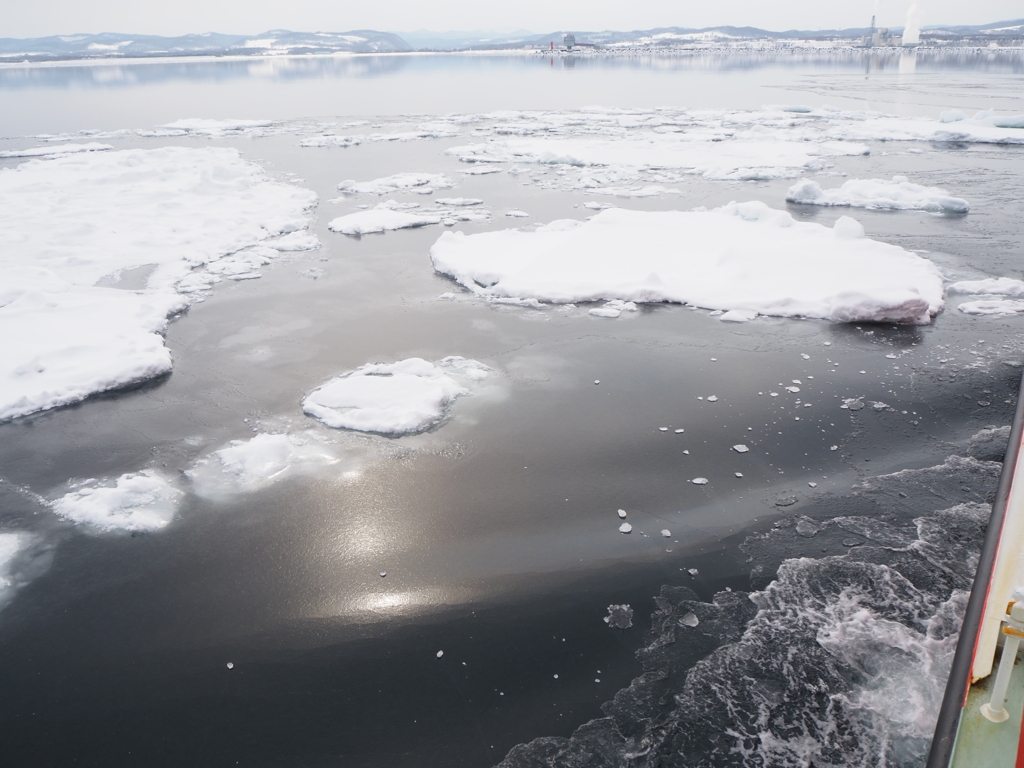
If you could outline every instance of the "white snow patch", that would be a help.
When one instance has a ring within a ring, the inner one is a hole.
[[[966,200],[950,196],[947,191],[936,187],[928,187],[910,182],[905,176],[894,176],[892,181],[857,179],[848,180],[838,189],[823,190],[818,182],[804,178],[789,189],[786,198],[788,202],[825,206],[843,206],[891,210],[922,210],[930,212],[963,214],[971,210]]]
[[[757,202],[730,204],[714,211],[651,212],[608,209],[584,223],[574,221],[556,222],[530,233],[515,229],[474,234],[444,232],[430,251],[435,269],[482,296],[529,296],[556,303],[617,299],[636,302],[677,302],[717,310],[742,310],[775,316],[827,318],[838,321],[926,323],[942,308],[942,275],[931,261],[895,246],[864,238],[860,223],[843,216],[832,229],[817,224],[794,221],[790,215]]]
[[[479,362],[459,357],[447,357],[434,364],[416,357],[389,364],[368,364],[332,379],[309,394],[302,402],[304,412],[330,427],[397,436],[419,433],[439,424],[444,418],[451,403],[458,397],[472,393],[468,385],[481,381],[491,373],[491,369]]]
[[[62,518],[102,531],[148,531],[162,529],[173,519],[183,494],[166,476],[154,470],[149,469],[134,473],[125,474],[114,480],[112,485],[107,481],[92,479],[73,484],[71,491],[51,503],[52,510]]]

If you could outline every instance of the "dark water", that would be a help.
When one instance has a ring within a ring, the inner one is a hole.
[[[683,754],[678,765],[725,765],[713,734],[740,728],[744,747],[760,730],[739,711],[692,708],[721,673],[753,606],[741,593],[781,607],[822,572],[872,587],[875,568],[894,567],[908,579],[897,621],[918,632],[966,582],[919,576],[928,563],[892,555],[923,536],[911,521],[963,503],[986,503],[997,467],[949,470],[951,488],[927,494],[910,478],[878,492],[867,477],[940,465],[981,428],[1011,420],[1024,354],[1019,318],[970,318],[950,307],[930,326],[908,328],[767,319],[736,327],[686,307],[658,306],[619,320],[434,298],[454,285],[431,270],[427,253],[438,232],[427,228],[353,240],[327,231],[337,182],[407,171],[450,171],[442,150],[464,139],[368,145],[349,151],[299,149],[294,135],[254,139],[104,139],[119,147],[190,143],[235,145],[276,174],[296,172],[321,198],[315,230],[325,247],[268,269],[260,280],[222,285],[168,329],[175,372],[146,386],[0,426],[0,530],[31,530],[38,543],[18,565],[12,597],[0,615],[0,722],[6,758],[19,765],[483,766],[497,764],[513,746],[542,736],[568,738],[580,724],[610,713],[592,732],[615,748],[592,765],[643,765],[655,755]],[[457,402],[453,420],[435,432],[403,440],[360,439],[366,459],[355,479],[327,471],[218,501],[191,495],[166,531],[138,536],[93,535],[57,519],[30,494],[53,495],[68,479],[115,475],[155,465],[173,473],[259,424],[268,429],[310,427],[298,404],[303,394],[337,373],[373,361],[454,354],[479,359],[499,371],[495,389]],[[364,79],[327,74],[263,81],[218,64],[176,64],[155,78],[125,66],[135,83],[80,84],[68,70],[19,90],[2,69],[0,93],[21,106],[3,118],[8,133],[152,124],[190,115],[252,117],[384,110],[419,89],[430,68]],[[838,169],[866,178],[906,173],[918,182],[949,187],[975,206],[966,218],[856,211],[871,237],[926,251],[947,272],[1020,277],[1020,149],[951,147],[911,157],[878,144],[869,158],[840,158]],[[719,74],[651,65],[554,62],[559,70],[481,57],[458,76],[486,82],[493,68],[526,80],[533,100],[591,98],[616,82],[714,83]],[[580,216],[580,195],[516,185],[503,177],[470,177],[457,194],[483,198],[494,211],[524,207],[539,221]],[[678,199],[630,201],[632,207],[664,210],[758,198],[778,207],[789,182],[717,183],[693,178]],[[769,677],[758,651],[790,641],[814,649],[818,623],[803,633],[747,647],[747,674],[726,681],[744,713],[776,700],[743,681]],[[925,76],[906,101],[922,111],[940,93],[946,107],[972,105],[953,94],[970,76],[995,93],[1012,72],[975,72],[940,85]],[[836,710],[858,742],[835,747],[865,764],[886,749],[860,710]],[[679,658],[661,658],[646,639],[654,615],[656,641],[689,612],[699,616],[700,641],[675,636]],[[779,72],[768,68],[751,81],[730,73],[731,98],[758,106]],[[862,661],[830,666],[837,696],[875,680]],[[791,696],[807,675],[797,670],[770,683],[796,719],[809,699]],[[520,98],[492,87],[471,97],[458,88],[443,107]],[[792,86],[834,89],[843,81],[794,66]],[[602,620],[610,603],[634,607],[633,628],[612,630]],[[767,588],[783,558],[803,554],[815,562]],[[923,744],[910,727],[893,748],[912,765]],[[520,748],[509,765],[566,764]],[[850,397],[886,402],[892,409],[841,410]],[[838,516],[880,523],[857,534],[830,520]],[[344,86],[366,98],[317,102],[328,90]],[[948,514],[976,533],[979,507]],[[793,211],[795,216],[830,224],[841,211]],[[639,674],[669,675],[615,698]],[[635,531],[619,535],[617,508],[627,509]],[[815,536],[798,534],[801,516],[818,521]],[[315,282],[298,274],[313,265],[326,273]],[[692,698],[670,699],[685,677]],[[629,102],[654,100],[653,91],[631,92]],[[192,65],[222,73],[189,79]],[[499,218],[466,231],[509,226]],[[742,457],[729,449],[742,441],[753,449]],[[293,103],[269,97],[296,88]],[[800,378],[799,396],[779,389]],[[873,592],[880,611],[891,596]],[[590,81],[558,80],[584,72]]]

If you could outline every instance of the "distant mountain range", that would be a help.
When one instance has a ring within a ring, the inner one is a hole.
[[[389,53],[419,50],[498,50],[531,47],[547,48],[550,44],[561,45],[566,32],[572,31],[578,44],[597,46],[668,46],[704,40],[856,39],[869,33],[868,27],[836,30],[790,30],[778,32],[752,27],[717,26],[705,28],[666,27],[631,31],[584,31],[568,30],[539,35],[523,30],[510,33],[418,31],[401,35],[371,30],[359,30],[335,33],[274,30],[249,36],[208,33],[169,37],[114,33],[66,35],[26,39],[0,38],[0,61],[38,61],[72,59],[129,58],[168,56],[282,55],[350,53]],[[1024,38],[1024,18],[983,25],[925,27],[922,33],[925,39],[946,39],[1019,40]]]
[[[338,52],[369,53],[403,52],[413,50],[408,43],[395,34],[370,30],[359,30],[337,33],[309,33],[284,30],[272,30],[258,35],[246,36],[211,33],[169,37],[112,33],[53,36],[28,39],[0,38],[0,60],[37,60],[150,57],[161,56],[303,54],[325,54]]]

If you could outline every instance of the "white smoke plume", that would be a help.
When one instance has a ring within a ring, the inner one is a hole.
[[[920,43],[921,8],[922,3],[916,0],[909,7],[906,17],[902,41],[904,45],[912,45]]]

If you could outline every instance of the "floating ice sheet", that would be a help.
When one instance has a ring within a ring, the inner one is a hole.
[[[471,393],[470,387],[488,376],[491,370],[480,362],[459,357],[448,357],[434,363],[416,357],[389,364],[369,364],[332,379],[309,394],[301,403],[305,412],[330,427],[397,436],[419,433],[434,427],[443,421],[452,402],[457,398]]]
[[[0,349],[0,421],[77,401],[90,395],[169,372],[172,361],[160,335],[169,315],[186,307],[190,296],[208,289],[222,277],[258,277],[257,268],[280,256],[279,250],[305,250],[319,245],[315,238],[302,230],[309,224],[305,211],[317,202],[313,192],[268,180],[260,167],[243,161],[235,148],[169,148],[76,154],[27,162],[16,168],[0,170],[0,256]],[[142,291],[115,288],[123,271],[139,267],[152,269]]]
[[[53,510],[60,517],[102,531],[150,531],[165,527],[173,518],[183,495],[167,477],[153,470],[144,470],[119,476],[112,484],[94,479],[74,484],[72,490],[52,503]]]
[[[479,295],[529,298],[560,303],[617,299],[636,302],[677,302],[718,310],[738,310],[776,316],[826,318],[838,321],[877,321],[926,324],[943,306],[942,276],[931,261],[897,247],[865,238],[860,223],[844,216],[832,227],[794,221],[790,215],[751,201],[710,211],[678,212],[649,212],[607,209],[586,222],[555,222],[532,233],[510,230],[474,234],[444,233],[430,251],[435,268]]]
[[[197,495],[213,498],[256,491],[290,477],[311,473],[340,462],[344,458],[338,446],[332,445],[311,431],[301,433],[279,434],[261,433],[248,440],[234,440],[228,445],[198,460],[186,473]],[[355,465],[350,460],[345,471],[353,471]]]
[[[369,194],[380,195],[391,194],[401,191],[431,192],[437,189],[446,189],[454,186],[454,182],[448,177],[442,174],[416,173],[400,173],[364,182],[357,182],[353,180],[347,180],[338,184],[338,189],[349,194]]]
[[[335,218],[327,225],[330,230],[344,234],[355,236],[407,228],[414,228],[441,223],[442,217],[439,215],[413,213],[378,207],[373,209],[358,212]]]
[[[89,143],[87,144],[75,144],[55,145],[31,148],[22,150],[14,150],[0,151],[0,158],[17,158],[50,157],[87,152],[92,152],[112,150],[114,146],[107,144]]]
[[[910,182],[906,176],[894,176],[892,181],[873,179],[850,179],[837,189],[824,190],[819,183],[809,179],[802,179],[788,190],[786,201],[802,204],[826,206],[841,206],[893,210],[920,210],[939,213],[966,213],[971,209],[966,200],[950,196],[947,191],[934,187],[928,187]]]
[[[1004,277],[954,282],[946,288],[949,292],[965,294],[978,294],[1016,296],[1024,296],[1024,281]]]

